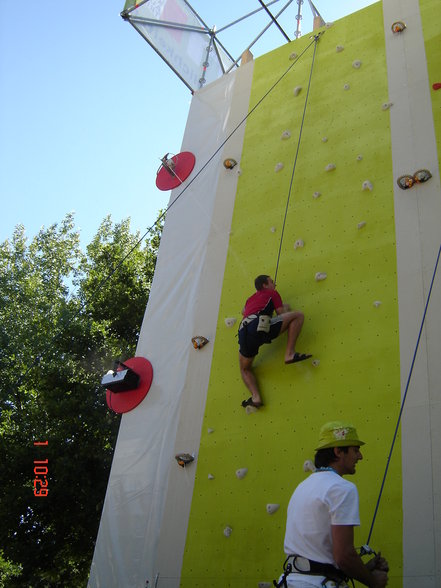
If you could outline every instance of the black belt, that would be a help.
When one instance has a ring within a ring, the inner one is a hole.
[[[286,559],[283,566],[284,574],[279,584],[275,579],[272,584],[278,588],[282,587],[287,588],[287,584],[286,580],[287,576],[293,573],[297,573],[307,575],[325,576],[326,580],[331,580],[337,582],[337,584],[341,582],[347,582],[349,579],[342,571],[331,564],[329,564],[318,562],[291,553]],[[303,567],[297,567],[301,565]]]

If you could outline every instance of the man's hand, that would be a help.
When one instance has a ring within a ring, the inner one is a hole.
[[[375,557],[370,560],[365,564],[367,568],[371,571],[378,570],[387,572],[388,570],[389,572],[389,566],[387,560],[381,556],[381,552],[378,552],[378,553]]]
[[[376,569],[370,572],[372,577],[374,581],[369,584],[370,588],[384,588],[387,584],[388,580],[388,576],[386,571],[383,571]]]

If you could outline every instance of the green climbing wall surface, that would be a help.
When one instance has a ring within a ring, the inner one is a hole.
[[[437,0],[420,0],[420,8],[425,44],[429,80],[431,87],[432,107],[438,154],[438,162],[441,167],[441,89],[433,90],[432,85],[435,83],[441,83],[440,59],[441,51],[441,33],[439,25],[441,21],[441,3]]]
[[[354,422],[366,443],[363,460],[354,478],[360,493],[362,527],[356,533],[357,546],[366,542],[398,414],[400,399],[398,319],[392,168],[389,112],[381,109],[388,98],[382,7],[379,3],[322,29],[324,33],[317,44],[310,90],[285,225],[277,279],[278,288],[285,302],[305,313],[305,324],[297,347],[300,352],[312,352],[319,365],[309,362],[285,367],[283,360],[286,336],[261,349],[255,367],[265,406],[256,413],[247,415],[239,403],[249,396],[241,380],[238,366],[237,325],[228,329],[224,318],[239,317],[245,300],[253,291],[254,276],[264,272],[274,276],[315,45],[307,35],[256,60],[250,102],[251,109],[289,67],[293,66],[251,115],[247,124],[217,330],[181,579],[181,587],[249,587],[271,582],[281,572],[287,503],[296,485],[309,475],[303,471],[304,460],[313,458],[319,427],[328,420],[345,419]],[[382,550],[392,564],[389,586],[401,586],[402,519],[400,443],[398,439],[371,541],[372,548]],[[234,473],[240,468],[248,468],[247,476],[239,480]],[[278,512],[267,514],[267,504],[280,504]],[[317,271],[328,274],[324,281],[315,281]],[[364,181],[371,182],[373,190],[362,190]],[[304,247],[293,247],[299,238],[304,241]],[[334,171],[325,171],[327,164],[336,164]],[[281,139],[285,130],[291,133],[290,139]],[[285,164],[282,170],[275,172],[277,163]],[[293,90],[300,85],[302,89],[296,97]],[[352,66],[355,60],[362,61],[359,68]],[[223,534],[228,526],[232,531],[228,537]],[[291,59],[294,52],[300,56],[297,61]]]

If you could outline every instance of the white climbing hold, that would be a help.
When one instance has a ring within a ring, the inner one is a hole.
[[[227,317],[229,318],[225,318],[225,323],[227,327],[231,328],[236,323],[237,319],[234,317]]]
[[[323,272],[317,272],[315,275],[315,280],[318,281],[322,281],[326,279],[327,278],[327,274]]]
[[[353,68],[358,69],[361,67],[362,63],[360,60],[354,60],[352,64]]]
[[[332,22],[327,22],[326,24],[325,22],[325,26],[326,28],[330,28],[332,27],[334,23]]]
[[[266,507],[268,514],[274,514],[280,507],[280,505],[278,504],[267,504]]]
[[[311,460],[306,460],[303,465],[303,469],[306,473],[308,471],[315,472],[316,470],[316,468],[314,464]]]
[[[344,84],[343,88],[344,90],[348,90],[350,89],[350,85],[347,83],[345,84]]]
[[[358,160],[356,161],[362,161],[363,159],[363,155],[359,154],[356,159]]]
[[[374,307],[379,308],[377,307],[381,306],[382,302],[380,301],[374,301],[374,304],[373,302]]]
[[[313,198],[317,199],[318,198],[321,196],[321,192],[317,191],[313,193]]]
[[[320,364],[320,360],[316,358],[311,361],[311,363],[313,366],[314,367],[318,367]]]
[[[208,428],[207,431],[208,434],[212,434],[214,431],[214,429],[212,428]]]
[[[293,92],[294,94],[294,96],[298,96],[302,89],[302,86],[299,86],[295,87]]]
[[[283,169],[284,165],[284,164],[280,162],[276,164],[275,169],[275,170],[273,171],[278,172]]]
[[[359,230],[365,227],[366,225],[366,221],[362,221],[358,223],[357,227]]]
[[[389,110],[393,105],[393,103],[391,102],[387,102],[382,104],[382,110],[385,111]]]
[[[270,231],[273,233],[277,232],[276,231],[276,226],[275,228],[274,226],[270,228]]]
[[[223,532],[224,536],[226,537],[230,537],[232,533],[232,528],[230,526],[226,526]]]
[[[328,138],[327,137],[323,137],[322,140],[323,144],[324,143],[328,142]]]
[[[238,479],[242,479],[247,475],[248,471],[248,469],[246,468],[239,468],[241,469],[236,470],[236,476]]]
[[[362,184],[362,190],[365,191],[371,191],[373,190],[373,186],[371,182],[369,180],[365,180]]]
[[[290,138],[291,136],[291,132],[289,130],[286,130],[282,133],[281,138],[282,140],[286,140]]]
[[[340,45],[339,44],[336,48],[336,52],[338,53],[343,51],[344,50],[344,46]]]
[[[298,56],[298,54],[294,52],[289,55],[289,60],[295,60]]]
[[[294,249],[303,248],[304,246],[304,241],[301,239],[299,239],[295,241],[294,245]]]
[[[325,168],[325,171],[330,172],[328,171],[332,171],[336,169],[336,165],[332,163],[328,164]]]
[[[214,475],[213,475],[209,473],[208,475],[208,479],[211,480],[213,480],[214,479]]]

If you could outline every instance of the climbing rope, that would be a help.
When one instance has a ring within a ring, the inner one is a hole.
[[[440,245],[434,269],[428,294],[416,344],[411,364],[403,397],[401,404],[397,421],[389,453],[387,460],[378,498],[376,504],[372,521],[366,544],[369,545],[377,515],[387,475],[400,424],[412,375],[417,353],[428,308],[434,282],[437,270],[441,252],[441,245]]]
[[[299,132],[299,136],[292,171],[285,211],[278,253],[274,278],[274,282],[277,283],[277,277],[279,265],[284,234],[288,211],[292,190],[294,178],[298,157],[302,135],[310,90],[317,46],[318,40],[323,33],[321,32],[313,37],[314,48],[311,65],[306,96],[305,99],[303,113]]]
[[[139,246],[146,237],[150,234],[171,208],[182,196],[203,171],[248,118],[261,104],[291,70],[301,58],[316,41],[315,37],[305,48],[294,61],[258,101],[254,106],[236,126],[204,164],[201,168],[168,206],[155,221],[145,232],[130,250],[102,279],[97,285],[95,290],[95,294],[111,279],[124,263]],[[58,332],[52,338],[48,340],[43,350],[36,355],[22,374],[15,381],[10,390],[16,397],[20,409],[21,403],[17,388],[21,385],[34,367],[40,364],[41,360],[53,343],[62,333]],[[69,324],[75,320],[81,313],[84,309],[86,303],[84,301],[69,321]]]

